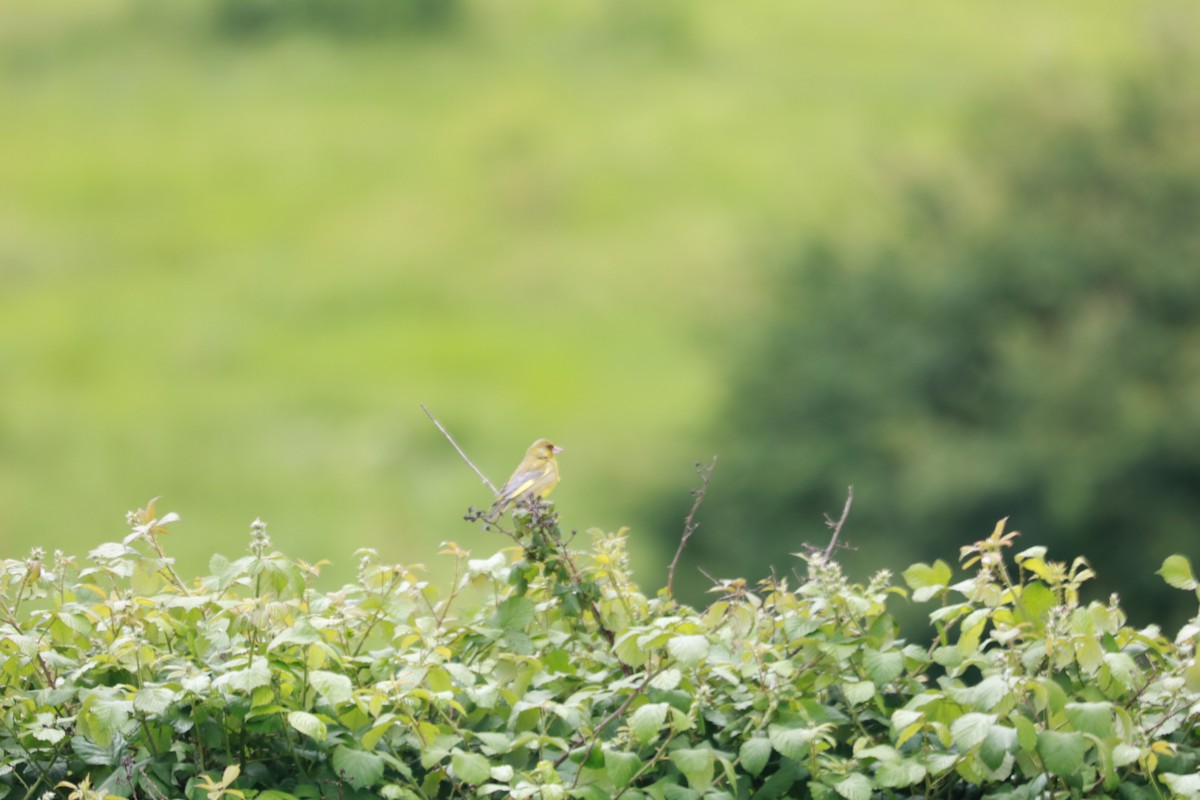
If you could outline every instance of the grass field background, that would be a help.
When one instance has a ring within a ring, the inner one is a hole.
[[[460,519],[469,504],[486,505],[489,495],[417,408],[428,403],[492,480],[503,480],[531,440],[547,435],[565,446],[557,508],[570,528],[632,526],[637,575],[654,589],[678,531],[646,530],[641,514],[656,497],[677,497],[683,515],[693,460],[712,456],[706,427],[723,402],[723,370],[771,301],[769,275],[789,249],[814,232],[865,243],[889,228],[904,177],[933,165],[971,174],[958,146],[966,112],[998,94],[1033,91],[1062,74],[1083,89],[1137,58],[1183,15],[1181,4],[803,3],[467,3],[446,31],[347,37],[310,29],[259,38],[222,36],[203,5],[21,0],[0,5],[0,532],[4,557],[21,557],[32,544],[80,553],[123,532],[123,513],[156,495],[185,518],[170,546],[190,574],[214,552],[240,553],[252,518],[267,519],[276,545],[302,558],[330,558],[332,580],[350,577],[355,547],[375,546],[387,560],[436,564],[437,543],[448,538],[485,553],[497,543]]]

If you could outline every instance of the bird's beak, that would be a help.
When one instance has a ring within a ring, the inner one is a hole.
[[[563,447],[555,445],[552,449],[552,454],[557,454],[563,451]]]

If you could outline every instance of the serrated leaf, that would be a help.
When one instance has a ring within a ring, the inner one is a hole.
[[[679,686],[682,679],[682,675],[681,671],[675,668],[669,668],[661,671],[650,680],[649,685],[653,688],[666,691],[672,690]]]
[[[1017,716],[1012,718],[1013,725],[1018,734],[1018,743],[1021,749],[1027,752],[1035,751],[1037,744],[1037,730],[1032,721],[1025,717],[1021,716]]]
[[[770,740],[766,737],[756,736],[747,739],[743,742],[739,750],[739,760],[742,767],[751,775],[757,777],[766,766],[773,750]]]
[[[878,686],[886,686],[902,674],[904,667],[903,656],[901,652],[893,650],[882,652],[867,649],[863,656],[863,661],[868,677]]]
[[[950,726],[951,737],[961,751],[969,750],[982,743],[997,719],[996,715],[972,712],[963,715],[953,721]]]
[[[352,695],[352,684],[350,678],[343,674],[320,670],[313,670],[309,675],[309,680],[312,686],[322,698],[332,705],[337,705],[349,701]]]
[[[994,725],[989,729],[979,752],[980,758],[989,769],[994,771],[1000,768],[1008,754],[1016,752],[1018,745],[1018,734],[1016,729],[1000,725]]]
[[[143,687],[136,692],[133,699],[133,706],[136,711],[152,716],[157,716],[170,707],[175,700],[176,693],[164,687]]]
[[[522,596],[511,596],[499,604],[493,619],[493,625],[505,631],[522,631],[533,621],[535,614],[535,606],[529,598]]]
[[[1122,767],[1135,762],[1140,756],[1140,749],[1136,746],[1125,743],[1119,743],[1112,749],[1112,761],[1114,767]]]
[[[785,757],[798,761],[802,761],[808,757],[814,741],[819,739],[825,731],[825,726],[809,727],[795,727],[775,724],[768,727],[768,737],[775,750]]]
[[[706,637],[702,635],[683,635],[672,637],[667,643],[667,649],[669,653],[677,662],[687,665],[694,665],[704,660],[708,655],[710,646]]]
[[[1181,555],[1176,554],[1167,557],[1164,561],[1162,567],[1157,572],[1168,584],[1174,588],[1185,590],[1195,590],[1198,585],[1193,573],[1189,559]]]
[[[1083,734],[1076,732],[1041,731],[1037,738],[1037,752],[1047,770],[1056,775],[1064,777],[1075,774],[1084,757],[1087,747],[1087,741]]]
[[[643,763],[641,758],[635,753],[623,751],[605,751],[605,768],[607,776],[615,788],[624,788],[633,778],[641,768]]]
[[[833,788],[839,795],[847,800],[870,800],[872,793],[872,785],[870,779],[860,773],[853,773],[836,783]]]
[[[882,788],[901,788],[916,784],[924,780],[926,776],[926,769],[921,764],[907,760],[881,763],[875,774],[875,780]]]
[[[288,712],[287,721],[294,729],[318,742],[324,742],[327,737],[327,727],[325,723],[313,714],[299,710]]]
[[[1162,773],[1161,777],[1174,794],[1185,797],[1194,798],[1200,795],[1200,774],[1191,774],[1185,775],[1169,773]]]
[[[914,564],[906,569],[902,575],[909,587],[914,590],[912,599],[916,602],[924,602],[934,597],[943,590],[952,578],[952,572],[950,568],[944,561],[938,560],[932,565],[921,563]]]
[[[711,784],[715,768],[714,754],[712,750],[701,748],[680,748],[670,753],[670,759],[675,766],[687,779],[690,787],[704,791]]]
[[[629,720],[630,728],[640,743],[645,744],[655,739],[662,731],[663,724],[669,707],[667,703],[649,703],[637,709],[631,716]]]
[[[1104,739],[1112,734],[1114,726],[1112,705],[1107,702],[1090,702],[1088,703],[1066,703],[1065,710],[1068,718],[1073,728],[1082,733],[1091,734]]]
[[[377,754],[363,751],[344,745],[340,745],[333,750],[332,762],[336,773],[351,784],[354,788],[359,789],[374,785],[382,777],[385,765],[383,758]]]
[[[852,706],[857,706],[870,700],[875,694],[876,688],[874,683],[870,681],[859,681],[851,683],[846,683],[842,684],[842,691],[848,703]]]
[[[479,754],[456,750],[451,753],[451,767],[459,780],[465,783],[475,785],[483,784],[491,778],[491,765],[487,758]]]

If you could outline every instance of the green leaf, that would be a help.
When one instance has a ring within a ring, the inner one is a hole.
[[[629,720],[629,725],[635,736],[641,744],[645,744],[657,738],[660,733],[667,714],[668,703],[649,703],[637,709],[631,716]]]
[[[990,727],[979,752],[980,758],[989,769],[994,771],[1000,768],[1007,754],[1015,752],[1018,746],[1018,734],[1016,729],[1000,725]]]
[[[522,631],[533,621],[535,614],[535,606],[531,600],[523,596],[512,596],[500,603],[493,618],[493,625],[505,631]]]
[[[687,779],[690,787],[703,791],[711,785],[715,769],[714,753],[711,749],[697,748],[681,748],[670,752],[670,759],[675,766]]]
[[[1105,738],[1112,735],[1114,726],[1112,703],[1104,702],[1092,702],[1088,703],[1068,703],[1064,708],[1073,728],[1082,733],[1092,734],[1100,738]]]
[[[682,635],[671,638],[667,643],[667,649],[669,653],[677,662],[687,665],[694,665],[704,660],[708,655],[710,646],[706,637],[702,635]]]
[[[995,724],[997,719],[996,715],[972,712],[963,715],[951,723],[950,730],[953,741],[961,751],[969,750],[982,743],[991,729]]]
[[[1191,774],[1185,775],[1169,773],[1162,773],[1161,777],[1174,794],[1185,797],[1194,798],[1200,796],[1200,774]]]
[[[359,789],[373,785],[382,777],[385,765],[383,758],[378,754],[370,753],[343,745],[339,745],[333,752],[332,761],[336,773],[350,783],[354,788]]]
[[[768,736],[774,749],[782,755],[797,761],[802,761],[809,756],[814,741],[820,738],[826,730],[826,726],[808,727],[795,727],[776,724],[772,724],[768,730]]]
[[[909,587],[914,590],[913,597],[914,602],[924,602],[934,597],[947,586],[952,578],[952,571],[944,561],[938,560],[932,566],[922,563],[914,564],[906,569],[902,574]]]
[[[327,728],[325,723],[313,714],[302,711],[292,711],[287,714],[287,721],[294,729],[318,742],[324,742],[327,737]]]
[[[607,776],[615,788],[620,789],[625,787],[633,778],[642,767],[643,761],[636,753],[612,750],[605,752],[605,767]]]
[[[1199,585],[1194,577],[1190,561],[1184,556],[1176,554],[1169,556],[1165,559],[1161,568],[1157,572],[1169,585],[1175,588],[1185,590],[1194,590]]]
[[[176,698],[176,693],[164,687],[143,687],[137,691],[133,699],[133,709],[150,716],[157,716],[170,707]]]
[[[901,675],[904,668],[903,656],[901,651],[891,650],[884,652],[869,649],[864,652],[863,661],[868,677],[878,686],[885,686]]]
[[[491,778],[491,765],[487,758],[480,754],[467,752],[456,749],[451,753],[451,767],[459,780],[465,783],[473,785],[481,785]]]
[[[1083,734],[1076,732],[1067,733],[1054,731],[1043,731],[1038,734],[1037,743],[1037,752],[1046,768],[1052,773],[1064,777],[1075,774],[1083,760],[1087,747],[1087,741]]]
[[[678,687],[682,679],[682,674],[679,669],[673,668],[669,668],[661,671],[650,680],[649,685],[653,688],[668,691]]]
[[[1021,749],[1027,752],[1035,751],[1037,744],[1037,730],[1033,722],[1023,716],[1016,716],[1011,719],[1018,736],[1018,743]]]
[[[902,788],[916,784],[924,780],[927,774],[924,766],[913,761],[904,760],[893,762],[882,762],[875,774],[875,779],[880,787],[889,788]]]
[[[757,777],[766,766],[773,750],[770,740],[765,737],[755,736],[745,740],[742,744],[739,751],[739,760],[743,768],[751,775]]]
[[[322,698],[332,705],[336,705],[350,701],[352,694],[352,684],[350,678],[343,674],[320,670],[314,670],[309,673],[309,680],[312,686]]]
[[[839,795],[847,800],[870,800],[872,793],[872,785],[870,779],[860,773],[853,773],[836,783],[833,788]]]
[[[868,680],[842,684],[842,691],[848,703],[852,706],[857,706],[870,700],[875,694],[876,688],[874,683]]]
[[[1040,582],[1034,581],[1021,588],[1018,602],[1015,607],[1020,619],[1035,623],[1040,630],[1042,621],[1050,609],[1057,605],[1057,599],[1052,591]]]

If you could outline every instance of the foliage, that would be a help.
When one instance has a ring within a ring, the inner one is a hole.
[[[250,554],[233,561],[215,555],[209,575],[186,583],[161,546],[177,515],[159,515],[153,503],[129,516],[131,535],[93,550],[85,567],[61,553],[4,561],[0,640],[4,652],[0,784],[5,797],[137,798],[433,798],[464,797],[673,799],[939,797],[1195,796],[1200,675],[1193,654],[1200,624],[1193,620],[1172,643],[1154,628],[1132,629],[1116,602],[1082,604],[1078,589],[1092,575],[1083,563],[1054,564],[1038,546],[1008,557],[1013,538],[1000,524],[989,538],[963,549],[964,578],[942,561],[911,566],[903,576],[916,602],[933,603],[934,646],[927,648],[899,640],[888,606],[907,593],[881,572],[866,585],[850,584],[837,564],[809,556],[807,577],[796,584],[725,582],[716,601],[702,611],[638,592],[628,579],[623,535],[594,532],[586,554],[566,547],[548,503],[516,511],[508,534],[523,544],[481,560],[447,543],[459,576],[445,595],[421,578],[420,568],[381,563],[373,552],[363,551],[356,582],[326,594],[311,586],[319,568],[273,552],[263,522],[252,525]],[[1173,556],[1160,571],[1169,584],[1194,593],[1198,584],[1186,559]],[[486,600],[463,604],[474,585]]]
[[[894,239],[865,253],[814,244],[782,275],[776,319],[741,355],[721,425],[726,482],[711,493],[704,517],[713,528],[745,530],[747,546],[732,552],[729,567],[744,575],[777,563],[798,542],[794,521],[840,508],[849,484],[860,500],[847,531],[847,566],[899,565],[935,556],[950,541],[1007,513],[1040,542],[1088,557],[1102,579],[1150,571],[1175,542],[1193,536],[1200,509],[1200,406],[1193,401],[1200,391],[1200,231],[1189,212],[1200,200],[1200,152],[1195,143],[1200,94],[1193,57],[1175,53],[1127,80],[1095,106],[1059,84],[1047,98],[991,104],[970,164],[973,188],[940,175],[914,187],[907,198],[908,224]],[[1141,582],[1123,588],[1131,613],[1165,622],[1171,602],[1164,589]],[[724,544],[701,537],[693,558],[709,563]]]

